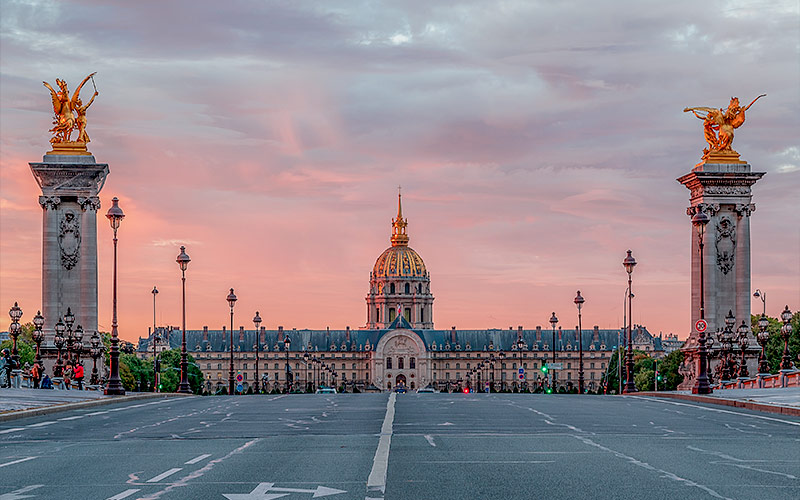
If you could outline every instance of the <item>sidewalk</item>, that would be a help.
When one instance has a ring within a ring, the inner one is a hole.
[[[743,408],[792,416],[800,416],[800,387],[789,387],[785,388],[757,389],[735,389],[715,390],[712,394],[704,395],[696,395],[688,391],[648,392],[641,392],[636,395],[678,399]]]
[[[0,392],[0,422],[30,416],[42,415],[76,408],[89,407],[134,400],[160,398],[174,396],[184,396],[183,394],[163,393],[129,393],[124,396],[105,396],[102,391],[56,390],[28,389],[14,389],[2,388]]]

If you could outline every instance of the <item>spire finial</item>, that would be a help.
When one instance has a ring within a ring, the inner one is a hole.
[[[391,221],[393,226],[391,240],[393,246],[407,246],[409,238],[406,233],[407,220],[402,217],[402,197],[401,186],[398,186],[398,210],[397,217]]]

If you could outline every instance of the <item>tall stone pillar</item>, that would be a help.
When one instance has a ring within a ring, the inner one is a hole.
[[[698,165],[689,173],[677,179],[690,190],[690,205],[686,212],[691,218],[700,208],[711,218],[705,229],[704,244],[704,293],[705,319],[708,325],[706,336],[713,338],[714,332],[725,327],[724,318],[730,310],[736,318],[734,329],[744,320],[750,327],[751,264],[750,259],[750,215],[756,210],[752,200],[752,187],[765,173],[751,171],[751,166],[735,154],[711,155]],[[691,333],[683,349],[686,359],[682,372],[686,376],[678,389],[691,389],[696,375],[697,333],[694,325],[700,317],[700,265],[698,230],[692,227],[691,250]],[[757,345],[751,331],[751,346],[756,349]]]
[[[97,329],[97,300],[98,295],[97,274],[97,212],[100,208],[99,193],[102,188],[109,170],[107,164],[97,164],[92,154],[57,154],[47,153],[41,162],[29,162],[33,175],[42,191],[39,201],[43,211],[42,274],[42,311],[44,318],[45,345],[52,345],[55,323],[66,313],[68,306],[76,317],[75,326],[81,325],[85,332],[84,341],[88,340]]]

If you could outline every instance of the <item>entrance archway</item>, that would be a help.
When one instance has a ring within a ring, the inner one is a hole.
[[[406,379],[405,375],[401,374],[398,374],[396,378],[396,385],[406,387]]]

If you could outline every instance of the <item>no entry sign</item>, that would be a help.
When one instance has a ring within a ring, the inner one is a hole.
[[[702,319],[700,319],[696,321],[695,325],[695,329],[699,332],[705,332],[707,328],[707,324],[706,320]]]

